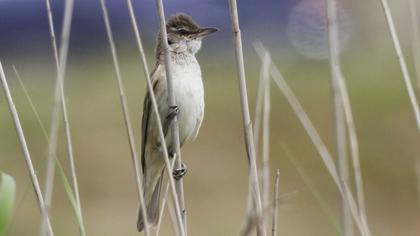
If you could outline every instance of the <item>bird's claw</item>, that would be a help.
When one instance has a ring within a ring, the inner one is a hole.
[[[175,116],[176,117],[179,113],[179,107],[175,105],[173,106],[169,106],[169,111],[166,117],[166,119],[171,120],[173,120]]]
[[[187,171],[187,166],[183,163],[182,163],[180,168],[174,170],[173,173],[173,178],[178,181],[183,177],[186,175]]]

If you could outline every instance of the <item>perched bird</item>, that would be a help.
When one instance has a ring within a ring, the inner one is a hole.
[[[168,152],[173,157],[175,150],[172,139],[173,135],[169,128],[174,116],[177,115],[179,130],[180,141],[181,145],[196,138],[203,119],[204,111],[204,91],[200,66],[195,56],[201,47],[202,39],[208,35],[217,31],[217,28],[209,27],[201,27],[188,15],[181,13],[177,13],[169,18],[166,25],[171,67],[173,90],[176,99],[177,107],[170,107],[168,103],[168,96],[166,76],[164,60],[164,50],[161,38],[161,34],[159,34],[156,50],[156,64],[151,76],[152,83],[158,106]],[[163,154],[163,148],[160,141],[157,125],[157,120],[151,104],[150,95],[147,91],[144,101],[142,124],[142,144],[141,155],[144,177],[143,181],[145,202],[147,209],[148,222],[154,226],[158,223],[160,194],[165,164]],[[144,221],[140,208],[137,224],[138,231],[142,231],[144,227]],[[175,174],[183,175],[182,171]]]

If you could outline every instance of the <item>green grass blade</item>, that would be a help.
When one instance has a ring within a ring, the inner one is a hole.
[[[56,164],[58,168],[60,176],[62,181],[67,195],[73,209],[76,215],[77,221],[78,222],[81,233],[82,236],[86,236],[84,225],[82,218],[81,209],[78,208],[76,201],[75,195],[69,182],[66,176],[63,168],[58,159],[56,157]]]
[[[0,236],[5,236],[6,234],[7,227],[11,219],[12,214],[15,200],[16,190],[16,185],[14,180],[11,176],[1,172],[0,197]]]
[[[86,235],[84,224],[82,218],[81,209],[77,206],[76,201],[75,195],[71,187],[70,183],[60,162],[56,156],[55,158],[55,162],[58,168],[58,172],[66,193],[76,217],[81,232],[79,233],[83,236],[87,236]],[[26,89],[22,80],[15,67],[13,66],[15,72],[18,79],[19,83],[22,88],[26,98],[30,104],[31,108],[35,115],[40,126],[47,143],[49,142],[49,138],[44,125],[40,117],[35,105],[32,100],[29,94],[27,89]],[[4,236],[1,233],[0,236]]]

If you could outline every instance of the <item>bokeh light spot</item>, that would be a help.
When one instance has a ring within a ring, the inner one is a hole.
[[[324,59],[328,58],[328,43],[326,15],[324,0],[302,0],[293,8],[288,18],[287,35],[290,41],[299,54],[311,59]],[[351,19],[346,9],[342,5],[338,4],[337,7],[337,13],[339,29],[340,50],[344,49],[348,43],[351,32]]]

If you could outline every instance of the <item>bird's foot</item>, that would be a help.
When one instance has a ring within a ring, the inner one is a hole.
[[[181,168],[175,169],[173,172],[173,178],[178,181],[186,175],[187,171],[187,167],[183,162],[181,165]]]
[[[166,117],[166,119],[171,121],[172,120],[179,114],[179,107],[175,105],[176,106],[169,106],[169,111]]]

